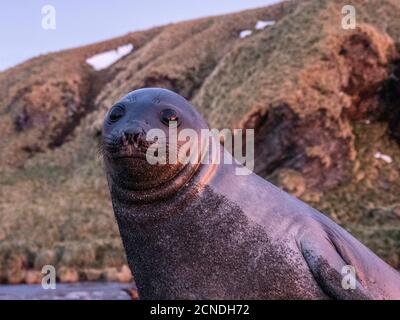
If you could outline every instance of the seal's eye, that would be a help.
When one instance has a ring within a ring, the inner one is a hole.
[[[174,121],[178,123],[176,124],[179,124],[179,118],[177,112],[171,109],[165,109],[167,110],[163,110],[160,115],[161,121],[168,126],[170,121]]]
[[[118,120],[124,116],[125,112],[124,108],[122,106],[116,105],[118,106],[113,107],[109,114],[109,118],[111,122],[114,122]]]

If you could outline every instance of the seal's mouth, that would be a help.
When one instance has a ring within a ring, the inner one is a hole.
[[[118,185],[123,189],[132,193],[132,197],[137,196],[138,199],[161,198],[166,194],[180,189],[189,180],[196,170],[199,164],[197,163],[193,164],[180,161],[176,158],[180,151],[181,145],[170,145],[168,139],[151,141],[145,140],[144,135],[136,137],[127,135],[127,139],[117,134],[117,136],[104,136],[102,142],[102,150],[110,178],[116,181],[114,185]]]
[[[113,177],[122,185],[127,189],[134,190],[147,190],[155,188],[175,179],[181,172],[186,165],[179,163],[169,163],[169,154],[168,150],[165,156],[160,154],[160,158],[158,158],[159,154],[158,150],[152,150],[149,154],[149,143],[145,141],[138,141],[138,143],[120,143],[120,141],[110,141],[105,139],[103,146],[103,155],[106,159]]]
[[[136,143],[122,144],[113,142],[112,143],[106,142],[103,146],[102,150],[104,155],[107,155],[110,159],[115,160],[132,160],[136,159],[141,160],[146,160],[146,153],[148,149],[148,144],[145,142]]]
[[[146,160],[146,154],[147,148],[145,151],[141,148],[135,148],[129,147],[131,148],[124,148],[120,150],[116,153],[112,154],[111,157],[116,160]]]
[[[114,157],[114,159],[120,160],[127,159],[146,159],[146,158],[144,154],[137,154],[135,155],[123,155]]]
[[[155,172],[155,180],[153,181],[145,179],[132,184],[126,184],[128,181],[120,179],[113,183],[113,190],[118,193],[121,197],[125,197],[131,201],[141,202],[146,203],[167,198],[178,192],[181,188],[185,187],[197,170],[201,163],[197,164],[188,164],[182,167],[179,167],[180,170],[162,179],[158,175],[156,170],[147,170],[147,174],[150,174],[150,178]],[[162,172],[168,172],[168,169],[163,168]]]

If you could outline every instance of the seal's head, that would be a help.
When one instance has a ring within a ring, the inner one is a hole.
[[[180,131],[187,129],[191,129],[197,132],[200,138],[201,129],[207,128],[205,121],[188,101],[179,95],[169,90],[157,88],[146,88],[131,92],[110,108],[105,117],[102,130],[102,149],[107,175],[111,189],[120,189],[120,191],[129,192],[129,197],[133,200],[146,200],[153,201],[154,199],[166,197],[177,191],[193,176],[199,165],[200,161],[188,163],[173,160],[171,156],[171,150],[175,157],[178,152],[182,142],[170,146],[171,125],[176,126],[175,132],[179,135]],[[149,153],[149,149],[156,142],[165,146],[162,150],[166,152],[166,163],[153,163],[149,160],[152,156],[157,156],[157,151]],[[151,129],[161,130],[165,138],[148,136]]]

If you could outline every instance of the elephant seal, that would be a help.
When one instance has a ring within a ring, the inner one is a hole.
[[[133,91],[116,103],[106,114],[102,131],[102,149],[107,177],[114,210],[130,267],[134,275],[141,299],[400,299],[400,275],[351,235],[327,217],[253,173],[246,175],[236,175],[235,170],[241,165],[234,161],[230,164],[201,163],[150,165],[143,154],[150,144],[145,135],[152,128],[164,130],[166,135],[170,121],[179,122],[178,131],[189,128],[199,131],[207,127],[206,123],[191,104],[182,97],[168,90],[155,88],[147,88]],[[347,268],[353,268],[353,286],[346,286]]]

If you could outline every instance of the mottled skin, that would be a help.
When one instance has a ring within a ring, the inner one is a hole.
[[[117,103],[124,108],[123,115],[114,122],[109,121],[110,111],[106,116],[103,129],[103,150],[107,176],[114,209],[130,267],[134,275],[141,299],[400,299],[400,275],[357,240],[327,217],[295,198],[277,188],[255,174],[240,176],[235,174],[236,164],[205,164],[180,167],[158,165],[153,168],[134,152],[138,149],[145,150],[147,146],[141,135],[136,135],[137,141],[128,133],[145,132],[150,128],[162,128],[166,133],[169,127],[160,122],[159,114],[163,109],[173,107],[179,115],[180,123],[178,129],[191,128],[198,130],[208,127],[191,104],[175,93],[162,89],[150,88],[133,91]],[[355,266],[357,278],[356,290],[342,288],[342,268],[345,264]],[[137,147],[132,147],[134,139]],[[118,158],[122,154],[126,157]]]

